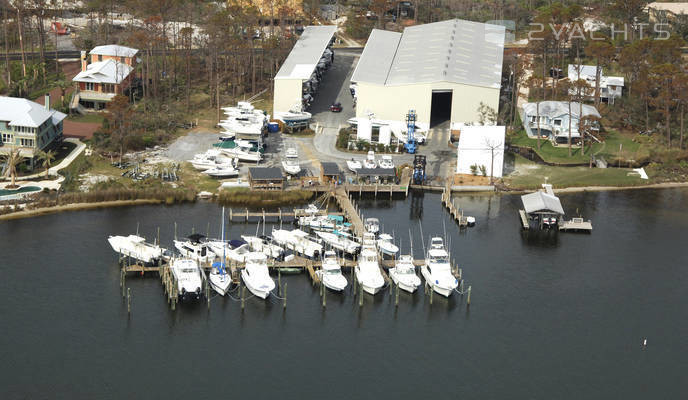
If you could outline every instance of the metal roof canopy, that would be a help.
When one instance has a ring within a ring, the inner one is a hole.
[[[280,168],[274,167],[249,167],[249,175],[250,179],[255,180],[282,180],[283,178],[282,172]]]
[[[327,26],[307,26],[299,39],[277,73],[274,79],[295,79],[308,80],[315,69],[329,43],[336,32],[337,27],[332,24]]]
[[[525,210],[528,214],[540,212],[547,212],[556,213],[561,215],[565,214],[558,197],[543,192],[540,191],[520,196]]]
[[[356,173],[360,176],[372,176],[391,177],[396,176],[395,169],[391,168],[387,169],[383,168],[376,168],[372,169],[368,168],[359,168]]]
[[[402,33],[388,31],[377,29],[373,29],[352,75],[351,82],[356,82],[360,81],[384,85],[390,68],[394,59]]]
[[[321,163],[323,174],[323,175],[330,176],[336,176],[341,174],[341,171],[336,163],[332,162],[323,162]]]

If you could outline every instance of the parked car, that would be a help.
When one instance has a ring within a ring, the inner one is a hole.
[[[340,112],[342,111],[342,107],[340,102],[334,102],[330,107],[330,111],[333,112]]]

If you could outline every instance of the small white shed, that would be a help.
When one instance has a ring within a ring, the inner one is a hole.
[[[456,172],[460,174],[472,174],[471,165],[484,166],[487,171],[487,176],[502,177],[503,173],[505,134],[505,126],[463,126],[461,130],[457,155],[457,167]]]

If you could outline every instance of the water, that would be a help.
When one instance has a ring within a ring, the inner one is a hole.
[[[479,223],[462,233],[441,208],[439,195],[430,194],[401,201],[360,201],[366,216],[378,216],[390,233],[393,229],[405,252],[409,251],[408,229],[413,231],[416,256],[421,257],[420,220],[425,236],[447,232],[468,284],[474,286],[470,311],[460,295],[447,299],[434,295],[432,307],[422,293],[400,295],[398,310],[388,292],[366,298],[362,309],[352,295],[328,293],[326,310],[305,275],[281,277],[288,285],[288,307],[285,313],[279,300],[248,299],[243,315],[237,301],[215,297],[208,312],[205,303],[181,306],[175,313],[168,309],[159,279],[131,277],[126,281],[132,292],[132,316],[127,316],[126,304],[122,301],[116,259],[105,238],[110,234],[131,234],[139,221],[141,233],[153,238],[160,225],[162,244],[171,244],[174,220],[181,235],[193,229],[204,234],[210,221],[213,237],[219,233],[219,209],[212,203],[170,207],[148,206],[66,213],[0,223],[0,279],[2,330],[0,337],[0,390],[3,399],[34,398],[180,398],[184,397],[305,398],[459,398],[682,398],[688,390],[684,369],[688,353],[688,314],[685,303],[688,278],[685,232],[688,228],[688,190],[661,190],[578,194],[561,196],[565,209],[593,219],[593,235],[562,234],[554,238],[522,237],[516,211],[520,205],[518,196],[458,198],[460,203]],[[255,232],[255,226],[236,223],[229,228],[230,235]],[[648,337],[648,348],[641,349],[641,338]]]

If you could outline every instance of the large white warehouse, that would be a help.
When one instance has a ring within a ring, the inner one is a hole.
[[[304,92],[304,85],[314,74],[317,66],[335,34],[337,27],[332,25],[329,26],[307,26],[274,78],[274,91],[273,114],[275,115],[295,109],[300,109]]]
[[[448,120],[454,124],[478,122],[478,109],[481,102],[498,111],[504,45],[505,27],[455,19],[440,22],[408,27],[401,33],[373,29],[351,79],[356,89],[356,117],[365,117],[371,114],[378,119],[403,121],[408,110],[415,109],[419,126],[427,126]]]

